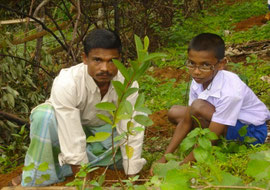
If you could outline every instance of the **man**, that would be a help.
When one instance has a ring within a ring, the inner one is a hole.
[[[87,144],[86,140],[88,136],[93,136],[98,132],[112,132],[111,125],[105,125],[105,122],[97,118],[96,114],[104,114],[111,117],[107,112],[96,109],[95,104],[102,102],[111,102],[116,103],[118,98],[111,81],[115,80],[123,82],[125,80],[111,60],[120,58],[121,46],[120,38],[113,32],[105,29],[97,29],[88,34],[83,43],[84,48],[83,63],[77,65],[67,69],[62,69],[58,76],[54,80],[49,100],[33,109],[30,117],[31,123],[31,130],[30,132],[31,142],[25,158],[25,167],[34,162],[35,168],[29,171],[23,171],[22,180],[22,186],[44,186],[63,181],[65,176],[77,173],[80,168],[80,164],[90,162],[91,166],[104,166],[112,164],[111,143],[111,137],[100,143],[91,143]],[[118,163],[122,160],[122,164],[127,175],[135,175],[141,170],[146,161],[141,156],[143,138],[144,134],[141,132],[129,137],[129,145],[134,148],[133,158],[129,159],[126,154],[124,145],[120,146],[122,154],[116,154],[115,158]],[[126,121],[121,121],[113,135],[120,134],[126,130]],[[45,163],[49,163],[49,169],[43,171],[39,169],[40,165]],[[131,103],[135,102],[138,94],[136,93],[127,98]],[[49,179],[44,180],[44,174],[49,174]],[[138,83],[134,82],[133,87],[138,87]]]

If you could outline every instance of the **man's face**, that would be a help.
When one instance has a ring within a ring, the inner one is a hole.
[[[113,63],[112,59],[119,59],[120,55],[118,49],[110,49],[96,48],[89,51],[88,55],[83,54],[83,61],[88,67],[88,71],[89,75],[93,78],[98,85],[101,84],[110,82],[115,75],[116,77],[116,75],[118,71],[117,67]]]
[[[223,61],[220,62],[215,56],[213,52],[209,51],[196,51],[191,49],[188,53],[188,58],[190,65],[194,67],[195,68],[189,69],[189,72],[192,77],[196,82],[202,84],[205,90],[207,87],[211,82],[219,70],[223,68]],[[209,68],[208,70],[206,69]]]

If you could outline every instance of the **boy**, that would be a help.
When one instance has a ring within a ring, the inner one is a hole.
[[[244,140],[237,132],[243,126],[247,124],[248,126],[246,135],[258,139],[252,144],[263,143],[267,136],[267,129],[266,122],[270,117],[269,109],[261,102],[247,85],[241,81],[237,75],[228,71],[222,70],[226,62],[224,58],[225,50],[225,44],[221,37],[217,35],[209,33],[202,33],[191,40],[188,49],[188,58],[186,65],[193,80],[190,88],[189,103],[189,107],[179,106],[174,106],[169,110],[168,115],[169,120],[177,125],[172,139],[165,152],[165,154],[174,152],[179,145],[191,130],[197,127],[196,122],[191,117],[192,115],[198,118],[203,128],[207,127],[218,136],[223,135],[229,140],[239,139]],[[182,162],[185,163],[196,160],[195,159],[192,151]],[[164,156],[157,162],[165,164],[166,160]]]
[[[104,166],[112,164],[112,159],[111,148],[112,150],[111,138],[106,139],[105,141],[86,144],[86,137],[93,136],[98,132],[112,132],[112,127],[96,117],[98,113],[111,117],[107,112],[99,110],[94,106],[101,102],[111,102],[116,103],[118,99],[117,94],[111,83],[112,80],[124,82],[124,79],[114,64],[112,60],[120,58],[121,48],[121,42],[119,36],[111,31],[103,29],[96,29],[87,35],[83,43],[84,48],[83,63],[79,64],[67,69],[63,69],[55,79],[52,87],[50,99],[33,109],[30,117],[31,123],[30,132],[31,142],[25,158],[25,167],[34,162],[35,168],[30,171],[24,171],[22,176],[22,186],[44,186],[63,181],[65,176],[75,174],[79,171],[81,163],[89,163],[93,166]],[[126,174],[131,176],[137,174],[142,168],[146,161],[141,156],[144,133],[140,132],[134,135],[129,137],[129,145],[134,148],[133,157],[129,160],[123,143],[120,147],[122,154],[118,151],[114,159],[124,168]],[[126,130],[126,121],[121,121],[117,127],[114,135],[120,134]],[[45,162],[49,164],[49,168],[45,171],[41,171],[37,169],[39,165]],[[135,103],[138,94],[136,93],[128,97],[129,102]],[[49,180],[44,180],[40,185],[39,180],[45,173],[50,175]],[[17,178],[12,181],[13,185],[19,184],[21,179]],[[137,81],[132,87],[138,87]]]

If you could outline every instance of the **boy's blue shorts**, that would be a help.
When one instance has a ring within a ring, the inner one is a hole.
[[[257,139],[258,140],[252,143],[250,143],[254,145],[259,143],[262,144],[264,143],[267,136],[267,126],[265,122],[264,124],[257,126],[250,124],[252,125],[248,125],[247,129],[247,133],[245,136],[253,137]],[[244,124],[238,120],[235,126],[228,126],[226,137],[227,140],[233,140],[240,139],[238,140],[244,141],[244,137],[241,137],[238,132],[242,127],[246,125],[247,124]]]

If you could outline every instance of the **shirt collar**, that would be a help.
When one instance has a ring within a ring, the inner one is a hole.
[[[197,83],[194,79],[192,87],[194,91],[198,94],[200,98],[205,99],[206,99],[210,96],[218,98],[220,98],[221,94],[221,89],[222,89],[224,73],[222,71],[218,71],[218,72],[211,83],[209,85],[207,89],[203,90],[203,88],[202,84]]]

